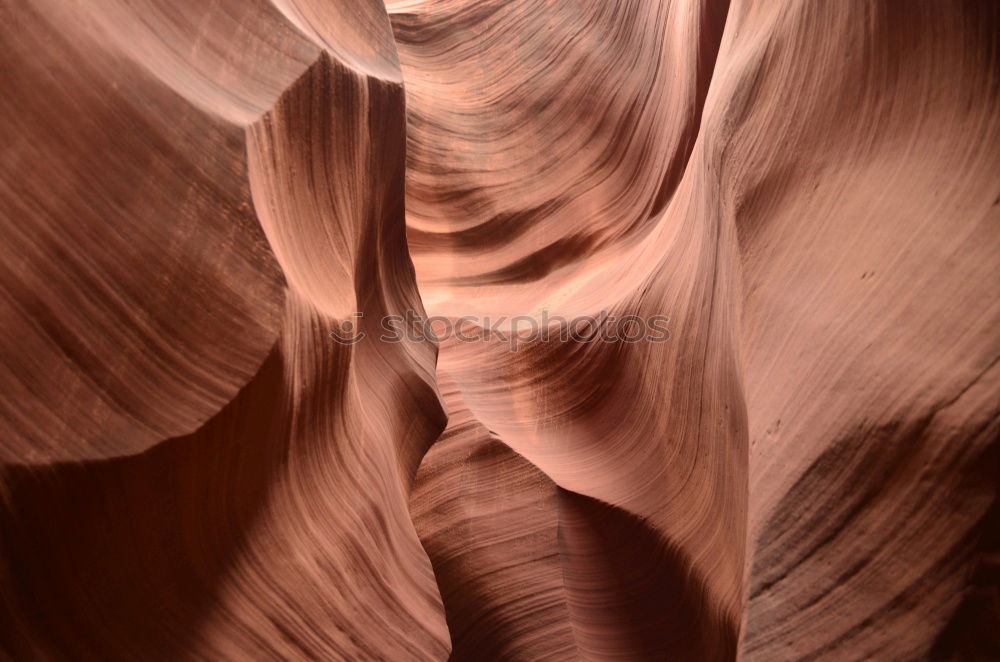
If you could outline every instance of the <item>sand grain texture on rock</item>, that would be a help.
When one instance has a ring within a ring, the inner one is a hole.
[[[1000,660],[997,494],[1000,454],[1000,6],[994,2],[765,2],[758,0],[0,0],[0,230],[0,657],[15,659],[632,660]],[[569,337],[517,334],[527,324],[554,317],[598,320]],[[602,337],[599,324],[621,319],[665,325],[657,338]],[[464,334],[390,336],[428,315]]]

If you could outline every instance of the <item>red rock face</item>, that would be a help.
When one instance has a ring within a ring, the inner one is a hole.
[[[217,0],[3,0],[0,93],[0,387],[0,657],[15,659],[714,660],[1000,659],[997,486],[1000,469],[1000,6],[989,2],[767,2],[743,0]]]

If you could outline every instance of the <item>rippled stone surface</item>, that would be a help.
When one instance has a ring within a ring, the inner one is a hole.
[[[989,659],[1000,657],[996,484],[1000,471],[1000,6],[990,2],[771,2],[740,0],[1,0],[0,81],[0,322],[0,656],[16,659],[730,660]],[[661,320],[665,333],[635,340],[588,331],[563,339],[517,332],[540,318]],[[458,334],[385,336],[400,321],[429,316]]]

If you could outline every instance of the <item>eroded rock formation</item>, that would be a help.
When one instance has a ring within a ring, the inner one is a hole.
[[[735,660],[982,659],[1000,657],[996,530],[1000,409],[1000,7],[990,2],[835,3],[734,0],[216,0],[8,0],[3,2],[0,186],[0,385],[0,652],[13,659]],[[525,321],[592,319],[568,337],[523,334]],[[665,324],[657,337],[599,334],[606,319]],[[389,335],[430,314],[454,333]]]

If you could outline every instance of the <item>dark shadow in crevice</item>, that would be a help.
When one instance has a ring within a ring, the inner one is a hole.
[[[586,496],[559,489],[559,548],[567,597],[578,646],[586,659],[597,659],[722,661],[735,659],[740,625],[739,621],[721,612],[687,556],[647,522],[621,509]]]
[[[284,405],[281,359],[274,349],[256,375],[231,402],[194,434],[168,440],[139,455],[106,460],[39,466],[4,466],[0,508],[0,649],[18,659],[177,659],[197,642],[200,625],[216,603],[217,592],[252,525],[265,503],[274,474],[284,465],[288,437],[280,431]]]

